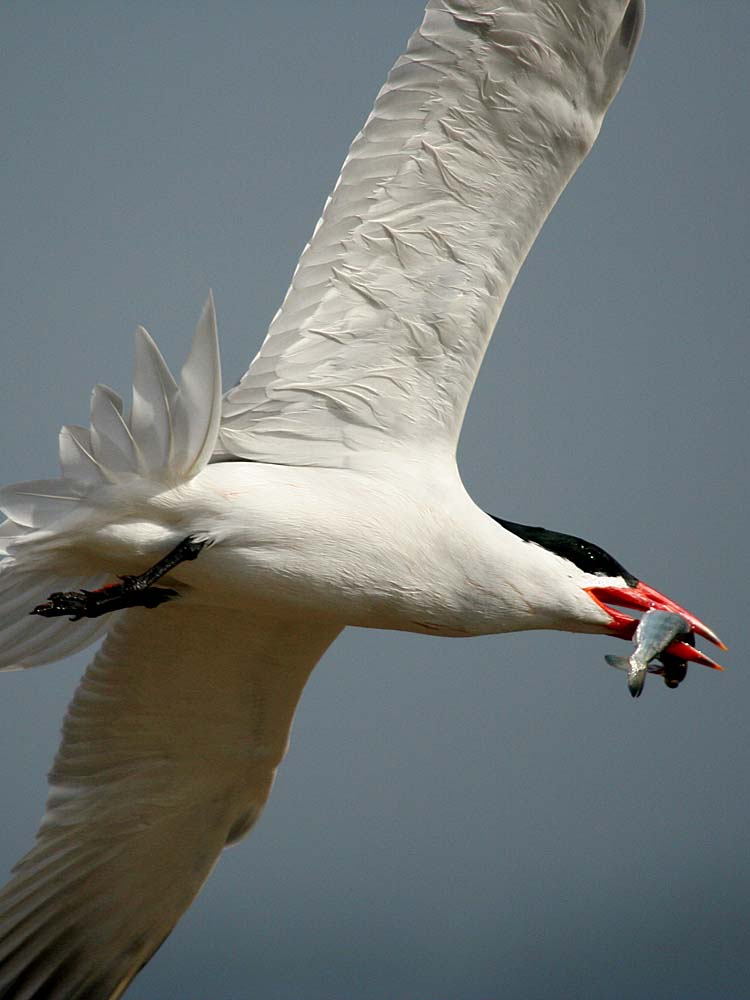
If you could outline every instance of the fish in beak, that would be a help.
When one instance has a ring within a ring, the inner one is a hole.
[[[663,647],[662,654],[672,661],[693,662],[718,670],[724,669],[703,652],[695,648],[693,634],[702,636],[723,650],[727,647],[712,630],[693,614],[645,583],[638,581],[632,586],[596,586],[585,588],[588,594],[611,618],[609,633],[625,640],[633,639],[639,626],[639,620],[618,609],[625,608],[642,612],[644,616],[651,611],[668,612],[684,620],[685,626]],[[665,679],[670,687],[668,677],[665,673]]]
[[[632,697],[639,697],[642,692],[647,672],[662,674],[668,687],[677,687],[687,672],[687,664],[683,661],[679,661],[664,652],[677,637],[687,637],[692,635],[690,624],[683,616],[670,612],[652,609],[646,612],[637,627],[635,635],[636,649],[630,657],[606,655],[605,659],[609,665],[628,672],[628,687]],[[666,660],[653,665],[651,661],[661,660],[664,656]],[[679,665],[680,669],[678,673],[675,669]]]

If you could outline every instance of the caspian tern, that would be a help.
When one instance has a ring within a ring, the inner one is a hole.
[[[484,351],[512,282],[546,216],[593,142],[631,61],[643,23],[644,0],[517,0],[500,5],[472,0],[430,0],[424,20],[376,100],[264,342],[244,377],[222,400],[215,312],[209,297],[178,383],[145,330],[137,332],[131,413],[109,388],[94,388],[90,428],[66,427],[60,436],[61,479],[11,485],[1,492],[3,561],[0,571],[0,668],[29,667],[57,660],[107,634],[71,705],[52,772],[48,808],[35,845],[0,896],[0,998],[119,998],[197,894],[223,847],[247,833],[263,808],[284,752],[298,698],[315,664],[345,625],[356,625],[458,637],[545,628],[632,638],[639,621],[622,609],[680,614],[697,634],[721,645],[701,620],[644,583],[596,545],[565,534],[492,517],[476,507],[462,486],[454,459],[461,422]],[[714,664],[688,642],[675,640],[666,652],[681,661]]]

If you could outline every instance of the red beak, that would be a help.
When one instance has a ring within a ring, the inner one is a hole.
[[[611,634],[627,640],[632,638],[638,625],[638,620],[622,612],[613,609],[608,605],[630,608],[644,612],[653,609],[675,613],[683,617],[690,625],[693,632],[707,639],[722,649],[727,648],[717,635],[695,616],[670,599],[642,582],[638,582],[635,586],[622,588],[607,586],[585,588],[592,598],[612,618]],[[718,670],[724,669],[709,657],[695,648],[687,642],[676,640],[667,647],[667,652],[681,660],[699,663]]]

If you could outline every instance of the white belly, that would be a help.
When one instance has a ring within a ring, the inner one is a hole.
[[[91,534],[88,546],[99,567],[104,563],[114,573],[134,573],[146,568],[189,534],[213,542],[195,561],[180,564],[164,582],[181,590],[181,599],[237,609],[238,614],[252,613],[252,607],[285,610],[302,608],[335,623],[458,636],[545,627],[513,581],[518,569],[495,551],[496,526],[468,498],[455,472],[422,467],[408,473],[398,468],[392,477],[349,470],[306,468],[234,462],[211,465],[185,486],[135,498],[115,519],[103,509],[100,525]]]

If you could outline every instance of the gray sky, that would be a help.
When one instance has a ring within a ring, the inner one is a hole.
[[[637,703],[602,655],[627,649],[616,640],[542,632],[464,641],[349,631],[338,641],[314,674],[297,716],[292,745],[264,817],[249,839],[225,855],[200,898],[128,995],[141,1000],[544,1000],[548,998],[682,1000],[750,997],[748,805],[747,536],[748,104],[750,6],[744,1],[652,0],[639,53],[595,148],[548,221],[507,304],[470,408],[460,449],[462,474],[478,502],[494,513],[583,535],[605,546],[632,571],[704,618],[731,646],[724,676],[695,667],[675,694],[653,679]],[[421,17],[422,0],[112,3],[7,1],[0,9],[2,376],[2,480],[12,481],[52,474],[60,422],[86,422],[89,390],[97,380],[128,390],[133,328],[144,322],[174,365],[180,364],[209,285],[217,297],[226,384],[236,380],[257,348],[348,147],[388,69]],[[43,807],[45,781],[64,709],[86,659],[0,677],[0,862],[5,870],[29,845]]]

